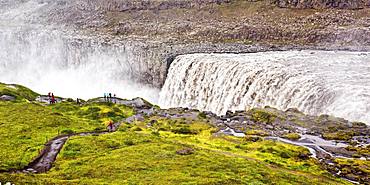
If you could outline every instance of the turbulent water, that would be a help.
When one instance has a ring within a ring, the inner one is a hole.
[[[159,89],[151,87],[160,85],[161,79],[154,79],[164,72],[160,70],[165,66],[155,62],[151,53],[147,51],[143,52],[142,43],[130,41],[117,41],[106,36],[79,32],[74,28],[62,25],[69,21],[82,21],[88,25],[100,24],[105,22],[93,21],[98,19],[100,15],[98,11],[84,11],[85,8],[92,8],[87,5],[85,0],[78,0],[74,1],[66,0],[0,0],[0,82],[21,84],[29,87],[40,93],[54,92],[55,95],[66,97],[81,98],[85,99],[100,96],[104,93],[110,92],[124,98],[142,97],[155,103],[158,98]]]
[[[41,93],[53,92],[57,95],[67,97],[91,98],[101,96],[106,92],[110,92],[124,98],[143,97],[151,101],[156,102],[158,90],[136,83],[135,82],[135,70],[142,68],[135,58],[140,57],[133,54],[134,47],[127,43],[122,43],[119,45],[105,45],[93,39],[88,39],[64,33],[58,30],[46,30],[14,26],[15,27],[8,26],[0,29],[0,81],[7,83],[16,83],[25,85]]]
[[[284,51],[280,52],[268,52],[245,54],[194,54],[178,56],[170,67],[168,76],[160,95],[160,104],[165,107],[188,107],[215,112],[223,115],[228,110],[243,110],[255,107],[273,106],[279,109],[296,108],[311,115],[327,114],[345,118],[350,120],[370,123],[370,53],[362,52],[327,51]]]

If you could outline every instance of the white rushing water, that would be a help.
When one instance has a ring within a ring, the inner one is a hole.
[[[50,91],[59,96],[86,99],[100,96],[109,92],[123,98],[127,98],[142,97],[153,102],[157,101],[158,90],[141,84],[135,83],[135,69],[146,68],[137,62],[139,56],[132,53],[135,48],[127,42],[120,45],[109,45],[100,43],[96,40],[82,37],[69,35],[58,30],[33,28],[28,28],[24,26],[2,26],[0,30],[0,82],[21,84],[31,88],[40,93],[46,94]]]
[[[54,23],[72,20],[77,17],[81,22],[86,20],[83,18],[94,20],[97,14],[86,12],[81,18],[81,13],[86,6],[86,1],[54,0],[0,0],[0,82],[22,84],[40,93],[46,94],[52,92],[58,96],[86,99],[101,96],[105,93],[116,93],[118,97],[127,98],[142,97],[152,102],[157,102],[159,90],[150,87],[154,80],[150,69],[156,70],[158,66],[143,59],[151,58],[151,54],[147,52],[141,52],[141,44],[127,41],[116,41],[100,35],[89,35],[81,33],[77,33],[74,29]],[[89,23],[95,24],[93,20]]]
[[[267,52],[244,54],[192,54],[178,56],[171,65],[166,81],[160,95],[159,103],[164,107],[187,107],[210,111],[223,115],[228,110],[243,110],[255,107],[271,106],[279,109],[296,108],[308,114],[314,115],[327,114],[345,118],[354,121],[361,121],[370,124],[370,52],[321,51],[281,51],[277,52]]]

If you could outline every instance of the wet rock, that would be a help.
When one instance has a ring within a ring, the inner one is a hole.
[[[152,108],[150,109],[142,109],[138,110],[138,113],[141,114],[148,116],[150,116],[154,114],[155,114],[156,111]]]
[[[145,100],[141,98],[135,98],[131,100],[123,100],[119,102],[122,104],[123,104],[127,106],[129,106],[140,109],[149,109],[153,107],[154,106],[150,104],[150,103]]]
[[[257,136],[251,136],[249,135],[245,137],[246,142],[247,141],[254,142],[260,141],[263,139],[261,137]]]
[[[37,171],[36,170],[32,168],[29,168],[24,171],[27,173],[37,173]]]
[[[305,160],[309,159],[310,155],[309,153],[300,153],[298,156],[299,159],[304,160]]]
[[[128,123],[133,123],[135,121],[144,121],[145,119],[142,115],[138,114],[140,115],[135,115],[128,118],[127,117],[125,121]]]
[[[194,149],[187,147],[182,149],[181,149],[177,151],[176,150],[176,154],[181,155],[189,155],[194,153]]]
[[[16,99],[15,97],[7,95],[3,95],[1,96],[0,97],[0,101],[12,101]]]

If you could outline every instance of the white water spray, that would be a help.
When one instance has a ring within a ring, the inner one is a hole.
[[[91,98],[99,96],[103,96],[103,93],[110,92],[116,94],[120,97],[127,98],[142,97],[147,99],[156,103],[158,91],[145,85],[135,83],[135,69],[145,68],[137,60],[138,56],[132,52],[135,48],[128,43],[122,43],[119,45],[109,45],[100,43],[93,39],[85,38],[78,36],[64,33],[58,30],[39,29],[27,28],[23,26],[8,26],[0,28],[0,81],[7,83],[18,83],[29,87],[38,92],[46,94],[53,91],[55,95],[66,97],[81,98]]]
[[[255,107],[273,106],[279,109],[296,108],[310,115],[327,114],[345,118],[354,121],[362,121],[370,124],[370,53],[362,52],[327,51],[286,51],[282,52],[271,52],[244,54],[194,54],[178,56],[171,65],[168,76],[160,95],[160,104],[164,107],[187,107],[211,111],[222,114],[229,110],[243,110]]]

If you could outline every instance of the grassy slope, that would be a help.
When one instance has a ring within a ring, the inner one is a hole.
[[[308,151],[302,148],[270,141],[248,142],[243,139],[223,136],[217,137],[211,134],[215,130],[204,123],[192,123],[189,127],[177,122],[161,120],[159,125],[166,124],[171,131],[160,131],[155,127],[149,129],[144,127],[142,122],[135,123],[138,126],[126,125],[122,126],[118,132],[99,136],[75,137],[69,140],[59,156],[54,168],[46,174],[29,175],[21,174],[0,174],[0,178],[21,184],[26,183],[47,184],[345,184],[345,182],[336,179],[326,172],[320,169],[313,159],[299,159],[299,154],[304,154]],[[188,155],[177,155],[176,151],[185,147],[195,148],[195,153]],[[177,134],[173,133],[175,129],[182,126],[189,128],[193,134]],[[139,128],[143,130],[134,132]]]
[[[112,119],[116,121],[132,114],[132,110],[123,106],[99,104],[97,103],[89,104],[81,107],[73,103],[67,102],[51,106],[45,106],[41,104],[28,101],[36,98],[37,94],[21,86],[16,86],[16,89],[7,87],[3,84],[0,84],[0,94],[8,94],[17,97],[16,102],[4,102],[0,101],[0,149],[0,170],[5,170],[15,168],[21,168],[25,166],[35,157],[36,157],[43,146],[48,140],[60,134],[65,134],[73,132],[81,132],[86,131],[101,130],[105,128],[103,123],[108,119]]]
[[[34,100],[39,94],[23,86],[14,84],[10,85],[6,84],[0,82],[0,95],[7,95],[15,97],[18,101],[25,100]]]
[[[251,142],[244,138],[239,138],[213,135],[216,129],[203,122],[189,122],[183,119],[173,120],[154,118],[158,120],[150,127],[146,127],[149,120],[132,124],[125,124],[121,126],[118,132],[97,136],[73,137],[68,141],[58,157],[55,166],[47,174],[14,174],[0,173],[0,182],[10,181],[17,184],[345,184],[346,182],[335,178],[319,167],[314,159],[304,159],[299,157],[308,153],[307,149],[270,141]],[[128,107],[102,103],[90,103],[80,107],[72,102],[66,102],[50,106],[30,102],[34,97],[27,99],[20,95],[15,102],[0,102],[0,169],[20,168],[26,165],[35,156],[47,140],[61,133],[79,132],[104,129],[104,122],[109,119],[117,121],[133,114],[133,110]],[[185,147],[191,147],[196,151],[190,155],[177,155],[176,151]],[[12,94],[20,94],[24,91],[31,92],[26,89],[11,88]],[[5,87],[0,83],[0,89]]]

